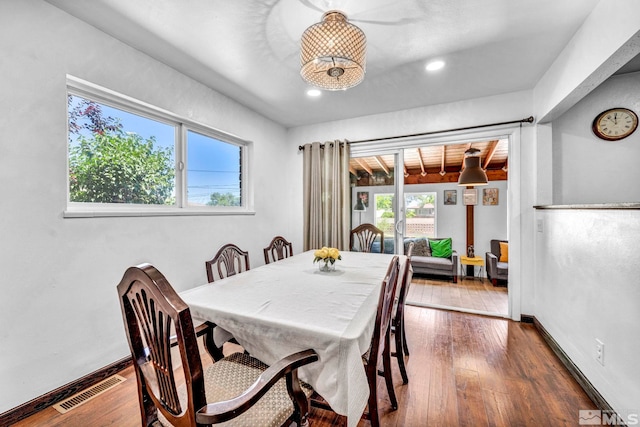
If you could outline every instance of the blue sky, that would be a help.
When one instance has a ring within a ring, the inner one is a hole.
[[[221,142],[210,137],[189,131],[187,136],[188,146],[187,162],[188,196],[190,202],[205,203],[209,200],[209,196],[212,192],[229,193],[240,196],[239,182],[240,164],[240,152],[239,147],[228,143]]]
[[[187,137],[188,150],[186,162],[187,176],[187,188],[189,204],[205,204],[210,198],[210,194],[215,192],[224,193],[231,193],[239,197],[240,147],[188,130]],[[115,117],[119,118],[125,132],[131,132],[136,133],[146,139],[155,136],[157,147],[173,147],[173,158],[175,162],[175,150],[174,146],[175,130],[174,126],[104,105],[100,103],[103,116]],[[74,96],[74,104],[78,98]]]

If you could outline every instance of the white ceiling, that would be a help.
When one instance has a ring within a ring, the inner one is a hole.
[[[317,123],[529,89],[535,85],[584,21],[599,0],[231,0],[46,0],[52,4],[254,110],[288,127]],[[324,92],[317,99],[306,96],[307,85],[299,75],[299,42],[302,32],[309,26],[321,20],[323,11],[339,9],[366,34],[368,43],[366,73],[363,83],[346,91]],[[435,73],[427,73],[423,67],[430,59],[443,59],[447,67]]]

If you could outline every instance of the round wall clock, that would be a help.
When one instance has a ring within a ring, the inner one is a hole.
[[[638,125],[638,116],[631,110],[624,108],[613,108],[605,111],[598,115],[594,120],[592,125],[592,129],[596,136],[602,139],[610,141],[616,141],[625,138],[633,133],[636,129]]]

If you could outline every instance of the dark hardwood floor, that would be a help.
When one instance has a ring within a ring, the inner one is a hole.
[[[386,427],[461,426],[577,426],[579,409],[597,409],[545,343],[533,325],[506,320],[462,313],[415,307],[406,307],[407,334],[411,354],[407,359],[409,384],[403,385],[395,362],[394,377],[399,404],[398,411],[391,411],[383,379],[379,379],[378,385],[381,398],[381,424]],[[120,373],[127,381],[63,415],[50,407],[14,425],[18,427],[35,426],[114,426],[123,427],[140,425],[135,376],[131,367]],[[311,415],[311,425],[317,427],[346,426],[346,419],[331,412],[313,408]],[[357,426],[365,427],[370,424],[362,419]],[[210,363],[205,356],[204,363]]]

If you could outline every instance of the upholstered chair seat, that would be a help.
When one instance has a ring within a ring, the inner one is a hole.
[[[205,368],[204,375],[205,394],[207,402],[218,402],[232,399],[246,391],[269,366],[244,353],[234,353]],[[290,418],[294,409],[293,404],[287,392],[285,379],[283,378],[276,383],[257,403],[240,416],[231,420],[215,425],[227,427],[242,427],[249,426],[280,427]],[[177,389],[181,401],[187,401],[187,390],[185,385]],[[307,397],[311,396],[313,389],[302,381],[301,387]],[[173,427],[160,412],[158,418],[162,426]]]

